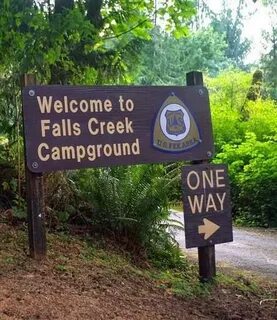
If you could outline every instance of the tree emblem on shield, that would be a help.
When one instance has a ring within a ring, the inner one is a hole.
[[[167,110],[165,114],[166,120],[166,130],[168,133],[169,134],[176,135],[176,136],[185,132],[186,130],[186,128],[184,120],[184,114],[182,110],[180,108],[179,110],[173,111],[171,111]]]

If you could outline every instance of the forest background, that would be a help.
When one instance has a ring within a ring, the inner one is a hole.
[[[195,69],[204,73],[204,83],[209,88],[216,153],[214,163],[228,163],[231,183],[233,217],[236,224],[248,226],[277,227],[277,111],[276,107],[277,91],[277,27],[273,24],[263,36],[266,47],[265,53],[256,64],[247,64],[245,59],[251,48],[251,42],[241,35],[246,16],[251,14],[244,10],[251,0],[239,0],[236,7],[231,9],[227,1],[223,1],[220,13],[214,13],[205,0],[171,1],[57,0],[53,1],[13,0],[0,0],[0,205],[1,219],[15,222],[26,219],[25,184],[20,83],[20,76],[25,73],[34,73],[41,84],[84,84],[89,85],[120,84],[155,85],[185,85],[185,74]],[[167,233],[169,209],[173,203],[181,203],[180,170],[184,162],[162,165],[145,165],[52,173],[45,176],[46,196],[46,219],[49,230],[67,229],[69,225],[86,225],[103,234],[111,234],[132,248],[142,248],[150,255],[165,254],[172,243]],[[277,15],[276,0],[262,1],[270,10],[272,22]]]

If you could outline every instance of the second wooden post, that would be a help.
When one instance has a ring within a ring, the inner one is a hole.
[[[215,251],[215,246],[213,245],[208,245],[210,246],[199,247],[198,250],[199,269],[199,273],[200,281],[203,282],[208,282],[212,280],[216,275]],[[200,72],[192,71],[194,72],[187,73],[186,76],[187,85],[190,86],[196,86],[198,85],[203,86],[203,74]],[[192,162],[192,164],[196,164],[207,163],[209,162],[205,160],[203,161],[196,161]]]

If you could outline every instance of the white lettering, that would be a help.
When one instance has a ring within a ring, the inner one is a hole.
[[[187,177],[187,184],[191,190],[195,190],[199,187],[200,183],[200,179],[196,171],[190,171]],[[196,182],[195,186],[192,185],[190,180],[192,175],[194,175],[196,178]]]
[[[52,98],[54,97],[50,96],[49,95],[49,99],[48,101],[47,97],[43,96],[43,98],[41,102],[41,97],[39,96],[37,96],[37,100],[40,108],[41,113],[45,114],[43,113],[47,112],[45,113],[49,113],[51,112],[52,102]]]
[[[200,202],[198,196],[199,195],[194,195],[193,199],[192,201],[191,196],[188,196],[188,199],[192,213],[195,214],[197,209],[198,213],[202,212],[203,202],[204,196],[205,195],[201,194],[200,198]]]
[[[226,195],[226,193],[225,191],[222,195],[222,197],[220,197],[220,194],[216,193],[216,195],[220,203],[220,210],[222,211],[223,210],[223,206]]]

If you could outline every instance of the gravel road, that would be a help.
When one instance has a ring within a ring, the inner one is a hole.
[[[251,228],[233,228],[234,241],[233,242],[216,245],[216,261],[237,267],[246,270],[257,272],[265,276],[269,276],[277,280],[277,230],[271,230]],[[185,249],[185,236],[183,230],[173,230],[176,239],[179,243],[181,248],[187,253],[193,255],[197,255],[197,248],[189,249]],[[183,222],[183,212],[172,211],[171,219],[174,219]]]

